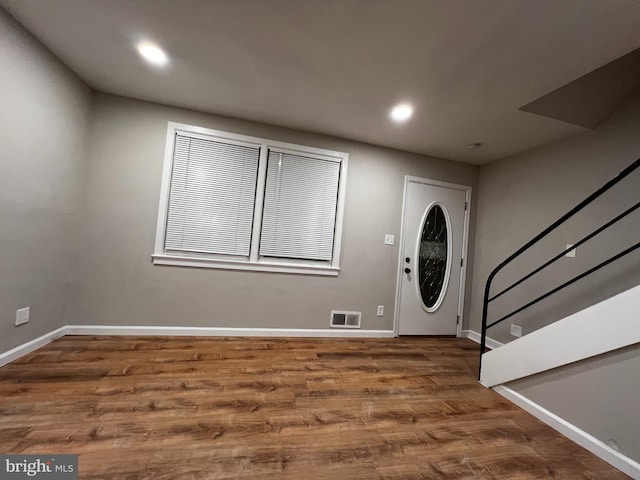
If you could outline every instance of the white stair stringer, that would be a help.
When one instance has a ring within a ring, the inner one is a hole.
[[[482,365],[480,382],[488,387],[502,384],[631,345],[640,343],[640,285],[576,313],[484,354],[482,358]]]

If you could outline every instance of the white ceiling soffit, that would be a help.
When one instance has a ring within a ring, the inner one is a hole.
[[[327,134],[450,159],[481,164],[584,130],[578,126],[522,111],[518,108],[640,47],[640,1],[634,0],[243,0],[0,0],[3,6],[94,89],[140,99]],[[164,72],[142,63],[134,46],[143,40],[155,42],[166,49],[171,61]],[[403,125],[392,124],[387,116],[390,108],[400,101],[414,104],[413,118]],[[483,147],[470,151],[465,145],[480,141]]]

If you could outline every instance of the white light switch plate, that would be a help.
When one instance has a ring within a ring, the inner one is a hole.
[[[386,234],[385,237],[384,241],[385,245],[394,245],[395,243],[395,236],[390,234]]]
[[[522,327],[518,325],[515,324],[511,324],[511,335],[517,337],[522,337]]]
[[[30,312],[30,307],[20,309],[16,310],[15,326],[18,326],[26,323],[29,322]]]

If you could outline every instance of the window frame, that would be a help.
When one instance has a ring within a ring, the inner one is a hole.
[[[340,273],[340,260],[347,172],[348,153],[340,152],[217,130],[174,122],[168,122],[157,222],[155,244],[152,260],[154,265],[164,265],[188,267],[255,271],[313,275],[336,276]],[[165,249],[165,241],[169,208],[169,201],[174,154],[175,140],[178,133],[190,136],[256,147],[260,148],[249,258],[231,258],[227,255],[189,253]],[[306,156],[340,163],[340,169],[332,257],[330,262],[309,260],[287,259],[271,257],[260,257],[259,252],[268,158],[269,150]]]

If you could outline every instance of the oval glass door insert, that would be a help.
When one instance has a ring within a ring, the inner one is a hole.
[[[440,205],[436,204],[427,211],[422,229],[418,257],[418,269],[419,291],[423,304],[428,311],[433,311],[438,307],[446,289],[448,263],[448,253],[449,235],[445,213]]]

